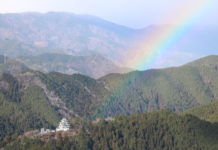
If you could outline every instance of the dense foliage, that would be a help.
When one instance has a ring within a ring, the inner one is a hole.
[[[28,88],[22,91],[20,86],[17,80],[12,76],[8,74],[3,74],[0,79],[0,84],[1,88],[0,93],[0,140],[6,136],[9,136],[15,133],[21,134],[25,131],[33,129],[38,129],[42,127],[55,127],[60,119],[60,116],[56,110],[49,104],[45,95],[40,87],[34,86]]]
[[[137,113],[141,113],[159,109],[169,109],[178,112],[182,112],[192,107],[209,103],[217,99],[218,80],[218,76],[217,61],[216,63],[217,56],[211,56],[180,67],[155,70],[137,71],[126,74],[112,74],[96,80],[89,77],[77,74],[71,75],[67,75],[59,73],[51,73],[47,74],[32,72],[37,76],[39,76],[43,83],[46,84],[46,87],[65,103],[68,108],[80,116],[88,118],[104,117],[120,115],[127,115]],[[15,92],[16,88],[9,92]]]
[[[217,56],[210,56],[180,67],[178,67],[165,69],[149,70],[141,72],[141,71],[132,72],[127,74],[113,74],[103,77],[99,81],[103,82],[106,87],[108,87],[112,93],[102,104],[96,112],[96,116],[114,116],[123,114],[124,115],[129,114],[140,113],[157,109],[169,109],[178,112],[182,112],[186,110],[195,106],[206,104],[218,99],[218,65]]]
[[[217,101],[213,102],[209,104],[198,107],[195,107],[183,113],[186,114],[190,114],[199,118],[203,120],[205,120],[211,122],[218,122],[218,102]]]
[[[202,64],[197,61],[181,67],[164,69],[159,70],[137,71],[126,74],[112,74],[97,80],[81,75],[66,75],[59,73],[40,74],[40,76],[43,81],[48,87],[52,91],[66,103],[68,107],[81,116],[90,118],[114,116],[119,115],[128,115],[130,114],[147,112],[158,109],[169,109],[178,112],[182,112],[195,106],[209,103],[217,99],[218,79],[218,71],[216,68],[217,64],[215,60],[216,56],[211,56],[206,58],[201,59]]]
[[[53,72],[54,73],[44,74],[40,74],[40,76],[42,80],[47,86],[50,90],[55,92],[57,96],[61,98],[66,104],[69,109],[71,109],[78,114],[83,117],[85,117],[90,118],[93,113],[102,102],[103,97],[107,94],[107,90],[104,88],[103,84],[99,83],[95,80],[89,77],[78,74],[70,75],[72,76]]]
[[[8,74],[4,74],[0,76],[0,114],[1,120],[0,125],[2,129],[0,132],[0,138],[17,133],[22,133],[27,130],[36,129],[43,127],[52,127],[56,126],[61,117],[60,112],[61,108],[51,105],[49,92],[53,94],[54,99],[59,98],[67,108],[82,117],[87,118],[91,118],[124,115],[130,115],[136,113],[141,113],[158,109],[168,109],[179,112],[184,111],[189,108],[202,104],[205,104],[217,99],[218,71],[214,56],[206,58],[202,59],[200,64],[198,61],[181,67],[158,70],[150,70],[143,72],[134,72],[126,74],[113,74],[97,80],[79,74],[71,75],[67,75],[59,73],[52,73],[46,74],[33,71],[29,71],[12,75]],[[204,106],[198,111],[189,112],[198,117],[209,121],[216,122],[216,105],[212,106]],[[47,93],[43,88],[47,87]],[[209,61],[211,57],[214,58]]]
[[[90,124],[86,129],[82,129],[81,134],[75,137],[71,137],[57,140],[51,140],[48,142],[44,142],[37,139],[33,140],[25,138],[21,138],[15,141],[8,145],[6,149],[23,150],[69,150],[152,150],[212,150],[216,150],[218,147],[218,124],[213,124],[208,122],[202,121],[195,117],[189,115],[183,116],[177,115],[171,112],[167,111],[159,111],[150,113],[128,116],[118,117],[113,121],[108,122],[103,120],[96,124]]]

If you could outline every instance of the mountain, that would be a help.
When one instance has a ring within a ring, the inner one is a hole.
[[[204,120],[214,123],[214,122],[218,122],[218,102],[216,101],[217,102],[212,102],[209,104],[197,107],[195,107],[183,113],[187,114],[190,114],[199,118],[202,120]]]
[[[21,63],[15,60],[5,56],[1,56],[0,54],[0,74],[6,73],[13,74],[22,73],[20,72],[28,71],[29,69],[28,67]]]
[[[3,73],[0,78],[0,93],[2,93],[0,107],[0,116],[4,120],[0,125],[4,127],[10,126],[15,127],[4,134],[11,135],[11,130],[21,133],[29,129],[40,128],[44,126],[54,127],[61,116],[69,119],[78,118],[94,119],[100,117],[106,118],[113,116],[128,115],[142,113],[162,109],[168,109],[175,112],[182,112],[199,105],[204,105],[217,100],[218,72],[215,59],[217,56],[209,56],[180,67],[142,71],[136,71],[124,74],[110,74],[99,79],[95,79],[79,74],[68,75],[56,72],[44,73],[37,71],[33,71],[28,69],[20,71],[14,74],[7,73]],[[30,121],[28,115],[35,116]],[[204,62],[210,61],[209,65],[204,65]],[[17,116],[14,118],[14,112]],[[36,122],[33,120],[41,120]],[[7,64],[2,64],[8,66]]]
[[[79,56],[67,55],[63,53],[61,49],[57,49],[43,48],[38,47],[13,40],[7,39],[0,39],[0,55],[8,56],[9,57],[15,59],[16,57],[17,62],[20,62],[24,64],[30,68],[34,70],[37,70],[45,72],[50,72],[52,71],[64,73],[68,74],[79,73],[96,78],[98,78],[110,73],[122,73],[129,72],[132,70],[131,69],[120,67],[117,65],[112,61],[98,54],[94,54],[85,56]],[[45,53],[48,52],[50,53]]]
[[[218,75],[217,64],[216,60],[218,56],[210,56],[196,61],[186,65],[179,67],[142,71],[137,71],[126,74],[111,74],[99,79],[112,93],[107,98],[97,112],[97,117],[99,113],[101,117],[102,116],[111,116],[123,114],[128,114],[141,113],[146,111],[150,111],[156,109],[169,109],[173,111],[180,112],[186,110],[195,106],[206,104],[210,102],[218,99],[217,95],[218,83]],[[211,61],[211,65],[202,65],[209,60]]]
[[[138,45],[142,45],[149,47],[152,43],[150,39],[155,34],[160,31],[166,31],[170,28],[178,28],[178,25],[151,25],[141,29],[134,29],[116,24],[94,16],[86,15],[79,15],[71,13],[57,12],[51,12],[47,13],[22,13],[0,14],[0,54],[4,55],[6,52],[8,57],[15,56],[38,55],[44,53],[59,53],[77,56],[83,56],[99,54],[119,64],[124,65],[125,60],[122,60],[123,56],[127,56],[129,49],[138,49]],[[182,35],[171,44],[169,45],[168,50],[170,53],[167,60],[164,58],[165,61],[157,66],[152,66],[156,68],[180,65],[201,57],[206,56],[212,53],[217,54],[218,47],[216,43],[218,36],[218,31],[216,26],[184,26],[185,30]],[[1,47],[1,42],[8,44],[13,46],[1,53],[2,49],[8,46]],[[13,47],[14,43],[18,45]]]
[[[128,38],[129,39],[140,31],[123,26],[118,25],[94,16],[84,15],[78,15],[70,13],[59,13],[51,12],[46,14],[34,13],[8,14],[0,14],[0,35],[1,39],[6,39],[15,40],[27,44],[45,48],[56,49],[63,49],[64,53],[69,54],[79,55],[102,54],[103,56],[107,56],[111,58],[117,58],[121,52],[125,50],[129,42]],[[116,50],[116,54],[114,53]]]
[[[63,51],[60,49],[55,49],[43,48],[39,47],[29,44],[24,43],[17,40],[9,39],[1,39],[0,37],[0,55],[2,55],[10,57],[28,56],[30,56],[42,54],[46,52],[48,53],[54,52],[52,53],[57,52],[61,53]]]
[[[54,54],[49,53],[51,54],[45,54],[34,56],[23,57],[17,58],[17,60],[28,66],[30,68],[34,70],[37,70],[45,72],[59,72],[71,75],[72,74],[78,73],[86,75],[94,78],[98,78],[106,75],[110,73],[123,73],[130,72],[130,69],[124,68],[119,67],[116,65],[111,61],[105,58],[100,55],[80,56],[76,56],[61,54]]]
[[[214,150],[218,148],[217,140],[218,138],[218,125],[209,122],[203,121],[195,117],[188,115],[183,116],[167,111],[162,110],[144,114],[140,114],[129,116],[114,117],[113,121],[108,121],[102,120],[97,123],[90,123],[90,125],[80,131],[79,135],[71,137],[65,137],[65,138],[60,135],[57,140],[51,140],[43,141],[39,139],[31,139],[26,137],[17,138],[13,141],[5,140],[5,144],[4,149],[8,150],[13,149],[45,150],[50,149],[57,150],[55,149],[64,150],[72,149],[75,150],[104,150],[108,149],[113,150],[143,150],[147,149],[162,150],[176,149],[183,150]]]
[[[3,137],[16,133],[20,134],[28,130],[42,127],[43,126],[50,127],[54,127],[58,122],[60,118],[59,114],[55,108],[51,106],[41,88],[33,85],[28,87],[21,87],[21,83],[15,78],[9,74],[2,74],[0,78],[0,119],[1,117],[0,126],[1,126],[0,137],[1,141]],[[28,81],[22,81],[27,82]]]
[[[16,133],[21,134],[28,130],[39,129],[43,127],[52,128],[56,127],[58,122],[62,117],[66,117],[70,120],[84,118],[90,118],[92,113],[101,102],[102,97],[108,92],[104,89],[102,84],[91,78],[77,74],[71,76],[58,73],[52,73],[46,74],[39,72],[35,71],[29,70],[24,70],[11,74],[10,73],[14,71],[6,73],[2,73],[0,76],[0,128],[1,126],[0,135],[0,141],[6,136],[10,136]],[[9,64],[3,64],[7,67],[8,66],[12,69]]]
[[[188,63],[189,66],[201,66],[204,67],[202,66],[210,67],[214,67],[218,66],[218,59],[217,55],[209,55],[211,56],[204,57],[195,61]]]

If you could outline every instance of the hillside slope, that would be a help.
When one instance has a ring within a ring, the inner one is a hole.
[[[57,150],[55,149],[64,150],[72,149],[75,150],[91,150],[118,150],[143,150],[147,149],[158,150],[167,150],[171,149],[176,150],[176,149],[183,150],[216,150],[218,147],[217,141],[218,137],[218,125],[203,121],[195,117],[189,115],[183,116],[178,115],[168,111],[158,111],[149,113],[129,116],[116,117],[113,121],[108,122],[103,120],[96,124],[91,124],[86,128],[82,130],[78,136],[67,138],[61,138],[61,137],[57,140],[52,140],[48,142],[44,142],[37,139],[32,140],[27,138],[23,138],[17,139],[6,146],[5,147],[6,150],[14,149],[45,150],[50,149]]]
[[[15,133],[21,134],[25,131],[36,129],[39,129],[43,127],[51,128],[55,128],[62,117],[68,118],[70,120],[79,118],[83,117],[85,118],[89,118],[93,112],[101,103],[101,97],[103,97],[107,91],[103,88],[103,86],[95,81],[95,80],[85,76],[79,75],[75,75],[71,76],[58,73],[42,74],[44,73],[29,70],[29,71],[20,72],[13,75],[4,73],[0,75],[0,119],[1,117],[0,125],[1,129],[0,134],[0,139],[6,136],[9,136]]]
[[[205,120],[211,122],[218,122],[218,102],[216,101],[217,102],[213,102],[209,104],[197,107],[192,108],[184,112],[184,114],[190,114],[199,118],[203,120]]]
[[[72,74],[78,73],[86,75],[94,78],[98,78],[106,75],[110,73],[121,73],[130,72],[130,69],[124,68],[119,67],[116,65],[111,61],[100,55],[80,56],[74,56],[62,54],[43,54],[41,55],[17,58],[19,61],[26,65],[30,68],[34,70],[38,70],[44,72],[58,72],[67,74],[71,75]]]
[[[40,87],[35,85],[31,85],[24,87],[18,79],[9,74],[2,74],[0,77],[0,117],[1,119],[0,124],[1,128],[0,135],[0,140],[5,136],[11,135],[16,133],[20,134],[27,130],[39,128],[44,127],[42,126],[49,127],[55,127],[60,119],[61,117],[57,110],[53,107],[49,103],[45,94]]]
[[[96,113],[98,114],[108,116],[112,115],[127,114],[139,113],[156,109],[171,109],[169,110],[180,112],[198,105],[206,104],[217,99],[218,99],[218,77],[217,62],[212,62],[213,58],[218,56],[210,56],[196,61],[204,61],[199,65],[194,66],[189,64],[179,67],[155,70],[150,70],[139,72],[133,72],[126,74],[111,74],[99,79],[112,93],[106,100]],[[205,60],[212,58],[211,65],[202,65]]]
[[[17,121],[20,124],[27,122],[24,129],[31,129],[36,127],[49,126],[54,126],[60,117],[65,117],[70,119],[79,117],[91,119],[94,119],[98,117],[106,117],[124,115],[129,115],[137,113],[149,112],[154,110],[163,109],[168,109],[177,112],[182,112],[187,110],[196,106],[207,104],[216,100],[218,95],[218,71],[216,67],[216,63],[211,62],[209,66],[202,63],[194,66],[189,64],[180,67],[156,70],[149,70],[141,72],[137,71],[125,74],[111,74],[97,80],[80,74],[69,75],[53,72],[46,74],[41,72],[28,70],[20,71],[15,74],[2,74],[0,79],[0,91],[2,94],[2,100],[0,112],[0,116],[4,120],[2,126],[4,126],[4,123],[9,122],[9,125],[16,126]],[[29,114],[37,116],[33,120],[29,122],[25,120]],[[18,116],[18,120],[13,120],[14,114],[15,111]],[[35,120],[41,120],[36,125],[31,122]],[[201,113],[198,117],[204,119],[206,115],[201,117]],[[215,117],[211,119],[208,118],[209,121],[217,119]],[[200,60],[210,59],[210,57],[207,57]],[[15,129],[20,127],[19,125]],[[19,117],[20,115],[24,117]]]
[[[30,69],[27,66],[22,63],[20,63],[20,62],[5,56],[0,55],[0,74],[6,73],[13,74],[21,73],[22,72],[27,71]]]
[[[0,55],[2,55],[14,58],[15,57],[26,56],[30,56],[44,54],[45,52],[48,53],[55,53],[55,52],[59,53],[63,53],[63,51],[62,49],[58,49],[44,48],[35,46],[29,43],[20,42],[20,41],[12,39],[4,39],[3,37],[1,38],[0,39]]]

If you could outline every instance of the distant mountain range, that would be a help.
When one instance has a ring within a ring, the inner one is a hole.
[[[0,39],[0,55],[2,55],[10,57],[28,56],[41,55],[39,54],[50,53],[63,53],[62,50],[58,49],[60,50],[46,48],[42,48],[29,44],[24,43],[16,40],[10,39]]]
[[[59,13],[51,12],[46,14],[34,13],[10,14],[4,14],[0,15],[0,35],[1,39],[8,39],[43,48],[58,49],[62,49],[64,53],[69,54],[76,55],[80,55],[101,54],[110,58],[115,58],[127,48],[129,44],[128,41],[139,31],[126,27],[115,24],[93,16],[85,15],[77,15],[70,13]],[[35,51],[36,55],[39,52]]]
[[[99,78],[108,74],[113,73],[126,73],[131,71],[131,69],[126,68],[122,68],[118,66],[111,61],[104,57],[100,55],[80,56],[75,56],[63,54],[59,54],[51,53],[49,54],[43,54],[35,56],[29,56],[16,58],[16,60],[24,64],[30,68],[34,70],[37,70],[45,72],[59,72],[71,75],[77,73],[78,73],[89,76],[95,78]]]
[[[131,71],[131,69],[123,67],[106,58],[101,55],[97,54],[93,54],[82,56],[76,56],[64,54],[64,52],[60,49],[40,48],[35,46],[12,40],[7,39],[3,40],[0,39],[0,54],[1,54],[7,57],[12,61],[16,61],[24,64],[28,67],[34,70],[38,70],[44,72],[59,72],[69,74],[80,73],[94,78],[98,78],[111,73],[125,73]]]
[[[157,31],[165,25],[152,25],[142,29],[134,29],[112,23],[103,19],[94,16],[84,15],[78,15],[70,13],[63,13],[51,12],[46,14],[36,13],[4,14],[0,14],[0,54],[10,56],[23,56],[36,55],[53,52],[56,53],[68,54],[76,56],[84,56],[96,54],[101,55],[119,64],[123,64],[120,58],[122,58],[130,48],[134,48],[135,44],[143,42],[149,46],[150,43],[146,43],[149,38],[151,33]],[[170,56],[160,67],[164,67],[184,64],[189,61],[211,54],[218,54],[218,47],[216,43],[218,36],[218,31],[216,27],[210,26],[194,27],[189,30],[168,49]]]
[[[0,74],[8,73],[9,74],[16,74],[30,70],[27,66],[19,62],[14,59],[12,59],[8,57],[2,56],[0,54]]]

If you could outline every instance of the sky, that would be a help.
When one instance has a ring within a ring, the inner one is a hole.
[[[200,0],[15,0],[0,0],[0,13],[10,13],[15,12],[13,13],[22,12],[41,12],[43,13],[51,11],[55,11],[70,12],[78,14],[87,14],[97,16],[113,22],[119,24],[135,28],[142,28],[152,24],[177,24],[177,22],[168,22],[162,18],[166,18],[174,13],[177,9],[181,7],[185,7],[189,5],[196,5]],[[215,6],[211,6],[210,12],[199,22],[199,24],[210,25],[218,25],[218,5],[213,5]]]

